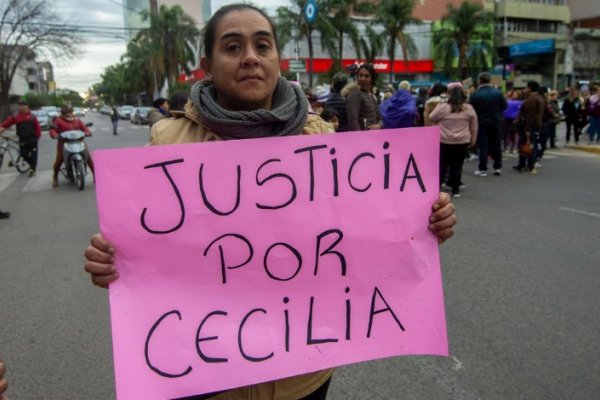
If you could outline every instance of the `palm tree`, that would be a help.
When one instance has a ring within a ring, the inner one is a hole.
[[[456,53],[458,53],[458,66],[459,76],[464,80],[468,75],[468,68],[474,66],[487,66],[487,56],[491,51],[493,35],[493,28],[494,14],[484,10],[482,5],[465,1],[457,8],[450,4],[447,7],[447,13],[441,20],[441,30],[434,32],[434,41],[436,49],[436,57],[444,66],[447,72],[452,68]]]
[[[410,24],[418,24],[422,21],[412,16],[416,0],[381,0],[381,1],[375,12],[375,22],[380,23],[383,27],[387,37],[388,53],[390,60],[390,84],[394,79],[393,67],[395,59],[395,55],[396,43],[399,42],[401,47],[405,64],[408,65],[408,55],[415,56],[417,53],[417,49],[410,35],[404,32],[405,28]]]
[[[141,46],[145,48],[140,54],[144,54],[148,63],[155,72],[156,88],[165,81],[171,86],[175,83],[181,70],[190,73],[189,65],[193,65],[197,58],[196,53],[196,45],[199,41],[200,33],[193,18],[184,12],[180,6],[176,5],[172,7],[161,5],[156,13],[151,13],[146,10],[142,11],[142,19],[150,22],[149,28],[142,29],[134,40]]]
[[[372,10],[372,6],[368,3],[363,3],[358,0],[327,0],[328,11],[328,15],[331,19],[331,23],[335,31],[337,38],[337,49],[336,53],[332,55],[336,69],[341,69],[341,62],[343,58],[344,40],[344,36],[348,35],[356,52],[356,58],[361,59],[361,38],[356,23],[350,16],[350,12],[366,13]]]
[[[361,50],[365,57],[365,60],[369,63],[373,63],[374,61],[384,48],[385,44],[385,40],[384,36],[380,33],[376,32],[371,25],[366,25],[365,32],[366,38],[363,36],[361,36],[360,41],[360,46]]]
[[[330,20],[327,15],[327,5],[324,0],[318,0],[317,3],[318,10],[317,17],[314,23],[310,24],[305,21],[303,13],[303,9],[307,1],[305,0],[292,0],[292,7],[287,7],[281,6],[277,8],[277,30],[280,34],[279,41],[282,48],[293,39],[292,33],[296,32],[295,39],[299,41],[306,38],[308,44],[309,56],[309,64],[308,68],[309,78],[309,86],[313,87],[313,61],[314,55],[312,34],[317,30],[320,34],[321,44],[322,48],[330,54],[334,54],[335,50],[334,37],[334,30]]]

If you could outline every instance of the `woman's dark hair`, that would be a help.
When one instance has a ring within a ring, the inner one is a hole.
[[[429,96],[430,97],[440,96],[442,94],[447,92],[447,87],[441,83],[440,82],[436,82],[432,87],[430,91]]]
[[[458,86],[454,86],[456,87],[451,87],[448,91],[448,97],[447,101],[451,108],[451,113],[457,113],[463,111],[463,105],[467,98],[464,92],[462,87]]]
[[[328,122],[334,117],[337,117],[339,121],[339,114],[337,111],[337,110],[330,108],[326,108],[321,112],[320,117],[324,120]]]
[[[357,70],[357,75],[360,70],[361,69],[365,69],[370,73],[371,77],[371,82],[374,87],[377,79],[377,74],[374,68],[373,64],[367,63],[364,64],[360,65]]]
[[[188,93],[182,91],[178,91],[173,94],[169,100],[169,107],[171,111],[182,111],[189,98],[189,97]]]
[[[212,55],[216,38],[215,33],[217,26],[222,18],[232,11],[239,11],[250,10],[255,11],[262,15],[268,22],[272,31],[278,56],[280,52],[275,25],[271,18],[266,13],[266,12],[253,5],[245,3],[236,3],[234,4],[226,5],[217,10],[209,20],[202,31],[202,46],[204,50],[204,56],[210,59]]]

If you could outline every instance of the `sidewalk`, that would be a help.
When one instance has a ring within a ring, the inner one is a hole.
[[[567,148],[582,151],[593,153],[600,154],[600,145],[567,145],[563,147]]]

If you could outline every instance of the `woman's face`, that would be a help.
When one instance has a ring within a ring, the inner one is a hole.
[[[227,13],[218,23],[215,32],[215,42],[211,59],[203,58],[200,64],[206,73],[212,75],[212,80],[215,86],[219,103],[225,108],[233,111],[242,110],[272,109],[272,96],[279,77],[279,56],[271,27],[268,21],[259,13],[253,10],[237,10]]]
[[[361,90],[370,92],[372,88],[372,77],[369,71],[365,68],[362,68],[358,70],[357,77],[358,84]]]

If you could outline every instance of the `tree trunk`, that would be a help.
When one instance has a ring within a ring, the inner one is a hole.
[[[459,52],[459,71],[461,79],[463,80],[467,78],[466,61],[466,44],[464,43],[460,43]]]
[[[390,54],[390,66],[389,80],[393,85],[394,77],[394,72],[393,68],[395,59],[395,40],[393,36],[390,40],[390,50],[389,48]]]
[[[10,113],[10,98],[8,90],[4,90],[4,86],[0,92],[0,123],[6,119]]]

